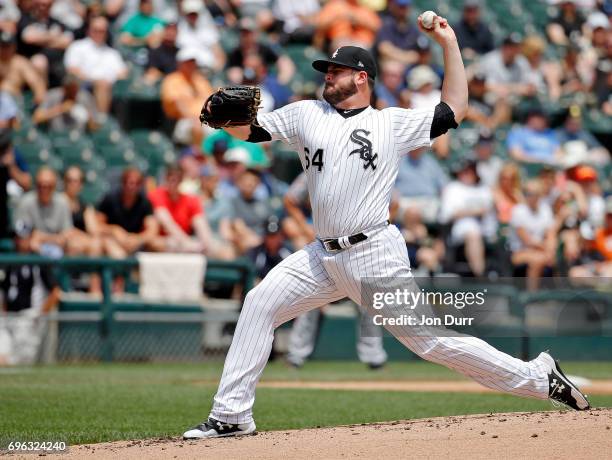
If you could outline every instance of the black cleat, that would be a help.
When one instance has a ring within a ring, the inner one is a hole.
[[[549,398],[554,401],[561,403],[568,407],[578,411],[590,409],[590,405],[586,397],[565,375],[560,368],[558,362],[551,357],[548,353],[541,353],[538,358],[547,364],[549,368],[548,376],[549,380]]]
[[[185,432],[183,435],[183,440],[195,440],[199,439],[247,435],[255,432],[256,426],[254,422],[242,424],[232,424],[219,421],[210,417],[208,420],[193,428]]]

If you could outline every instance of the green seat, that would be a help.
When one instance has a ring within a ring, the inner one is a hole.
[[[148,168],[148,162],[138,155],[136,151],[130,148],[126,149],[121,146],[110,145],[107,145],[99,147],[98,151],[101,157],[109,168],[116,168],[120,167],[135,166],[145,172]]]
[[[109,186],[107,182],[103,180],[98,180],[94,182],[86,182],[83,187],[81,194],[81,198],[84,203],[94,205],[100,201],[104,195],[109,190]]]

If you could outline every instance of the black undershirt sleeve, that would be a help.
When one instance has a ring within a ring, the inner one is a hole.
[[[459,126],[458,125],[455,120],[455,116],[453,111],[450,106],[444,102],[440,102],[435,108],[434,115],[430,131],[430,139],[433,139],[446,133],[450,128],[455,129]]]
[[[247,140],[248,142],[255,143],[271,141],[272,139],[271,135],[264,128],[260,126],[255,124],[251,124],[251,132]]]

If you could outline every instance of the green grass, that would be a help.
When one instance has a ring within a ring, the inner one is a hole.
[[[201,364],[128,364],[57,366],[30,368],[0,369],[0,449],[11,441],[64,440],[70,444],[176,435],[207,416],[221,370],[220,363]],[[262,388],[257,391],[256,418],[259,430],[288,429],[474,413],[544,410],[551,409],[550,403],[495,394],[458,394],[356,391],[277,389]],[[441,367],[421,362],[391,364],[381,371],[371,372],[359,363],[331,362],[312,362],[300,371],[291,370],[278,363],[268,365],[263,380],[395,380],[458,379],[457,375]],[[569,373],[597,379],[612,378],[612,363],[565,363],[564,367]],[[592,398],[594,406],[612,406],[612,396],[597,396]]]

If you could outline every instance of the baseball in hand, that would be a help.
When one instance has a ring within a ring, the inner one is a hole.
[[[434,12],[430,10],[423,12],[421,16],[421,20],[422,26],[426,29],[432,29],[434,24],[434,20],[436,16],[437,16],[435,12]]]

